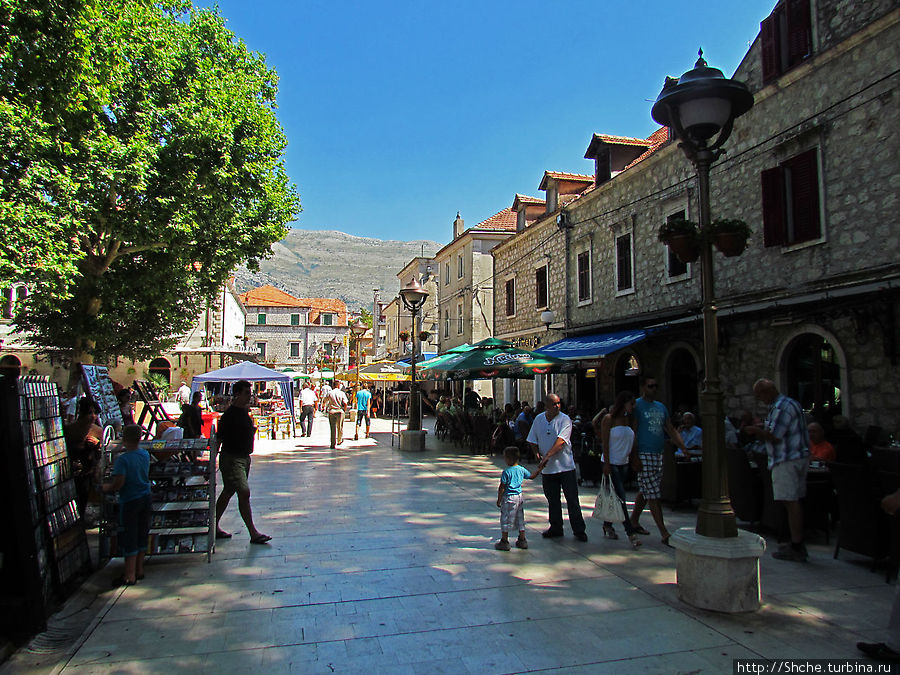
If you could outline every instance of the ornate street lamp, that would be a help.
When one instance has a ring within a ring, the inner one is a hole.
[[[724,407],[719,375],[718,352],[718,333],[715,298],[712,242],[704,235],[701,244],[701,285],[703,312],[705,387],[700,396],[703,436],[702,496],[695,532],[673,535],[673,543],[678,550],[676,558],[679,590],[683,600],[696,606],[723,611],[747,611],[759,608],[759,584],[758,559],[764,547],[758,536],[739,535],[728,492],[726,450],[724,440]],[[651,115],[656,122],[673,129],[682,150],[697,169],[701,233],[710,226],[709,168],[723,153],[722,146],[730,136],[735,119],[753,107],[753,96],[743,82],[725,78],[720,70],[709,67],[701,52],[694,68],[677,79],[667,77],[663,88],[652,108]]]
[[[416,322],[417,314],[424,304],[429,294],[421,286],[414,277],[400,292],[401,299],[406,309],[411,312],[412,318],[411,332],[412,348],[409,414],[407,431],[421,432],[421,418],[416,375],[416,366],[418,330]],[[424,439],[421,439],[422,449],[424,449]]]
[[[356,360],[355,395],[358,396],[359,390],[359,371],[361,366],[360,351],[360,345],[361,339],[369,327],[359,318],[349,327],[350,332],[355,339],[356,343]],[[357,421],[355,440],[358,440],[358,432],[359,426]]]

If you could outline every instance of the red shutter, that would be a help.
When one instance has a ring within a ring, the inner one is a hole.
[[[794,229],[794,240],[790,243],[797,243],[817,239],[821,236],[819,214],[819,194],[817,152],[815,148],[787,161],[784,166],[791,171],[792,183],[791,207],[793,211]]]
[[[762,78],[764,83],[768,82],[777,77],[779,73],[778,44],[777,33],[777,15],[774,13],[761,22],[760,28]]]
[[[794,66],[811,54],[811,10],[809,0],[789,0],[787,8],[787,29],[788,35],[787,45],[788,50],[787,61],[788,67]]]
[[[785,231],[783,177],[781,167],[776,167],[762,172],[762,204],[764,231],[764,246],[768,247],[784,245],[785,241]]]

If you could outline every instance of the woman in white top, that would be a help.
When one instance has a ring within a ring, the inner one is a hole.
[[[634,432],[631,426],[629,417],[633,410],[635,401],[632,392],[624,391],[619,393],[610,411],[602,420],[600,426],[604,465],[604,475],[610,476],[613,487],[621,502],[624,528],[633,548],[637,548],[641,543],[628,516],[625,501],[626,497],[624,483],[634,442]],[[607,538],[614,539],[618,537],[611,522],[604,522],[603,527],[604,534]]]

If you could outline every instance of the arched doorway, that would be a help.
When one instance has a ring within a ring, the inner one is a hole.
[[[148,369],[151,375],[158,375],[165,378],[166,382],[171,383],[171,365],[167,359],[160,357],[151,361]]]
[[[639,396],[640,392],[639,385],[640,365],[636,356],[632,353],[624,353],[618,358],[615,368],[615,393],[628,390],[635,394],[635,396]]]
[[[695,413],[699,413],[698,382],[698,367],[694,356],[687,348],[679,347],[672,350],[667,359],[666,376],[665,384],[670,394],[669,400],[673,413],[681,409]]]
[[[21,370],[21,361],[15,355],[4,355],[0,360],[0,375],[6,375],[14,377],[19,377]]]
[[[783,357],[783,370],[786,382],[786,394],[800,403],[803,409],[818,421],[830,427],[830,421],[836,415],[843,414],[843,408],[841,386],[841,366],[836,349],[825,336],[815,333],[804,333],[795,337],[786,347]]]

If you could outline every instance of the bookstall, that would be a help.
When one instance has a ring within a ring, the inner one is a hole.
[[[171,440],[143,440],[139,445],[151,454],[150,476],[152,495],[152,512],[147,549],[148,556],[196,553],[205,553],[209,562],[215,543],[216,456],[218,444],[215,439],[198,438]],[[118,501],[114,494],[105,495],[101,514],[100,533],[100,559],[107,559],[119,555],[117,540],[118,514]],[[125,450],[121,441],[111,441],[104,450],[104,471],[107,481],[117,455]]]
[[[0,442],[4,448],[2,497],[5,517],[0,560],[0,589],[5,627],[15,631],[42,631],[54,595],[65,596],[82,573],[89,571],[91,563],[84,527],[75,499],[76,491],[64,437],[57,385],[44,377],[31,376],[19,378],[0,376]]]

